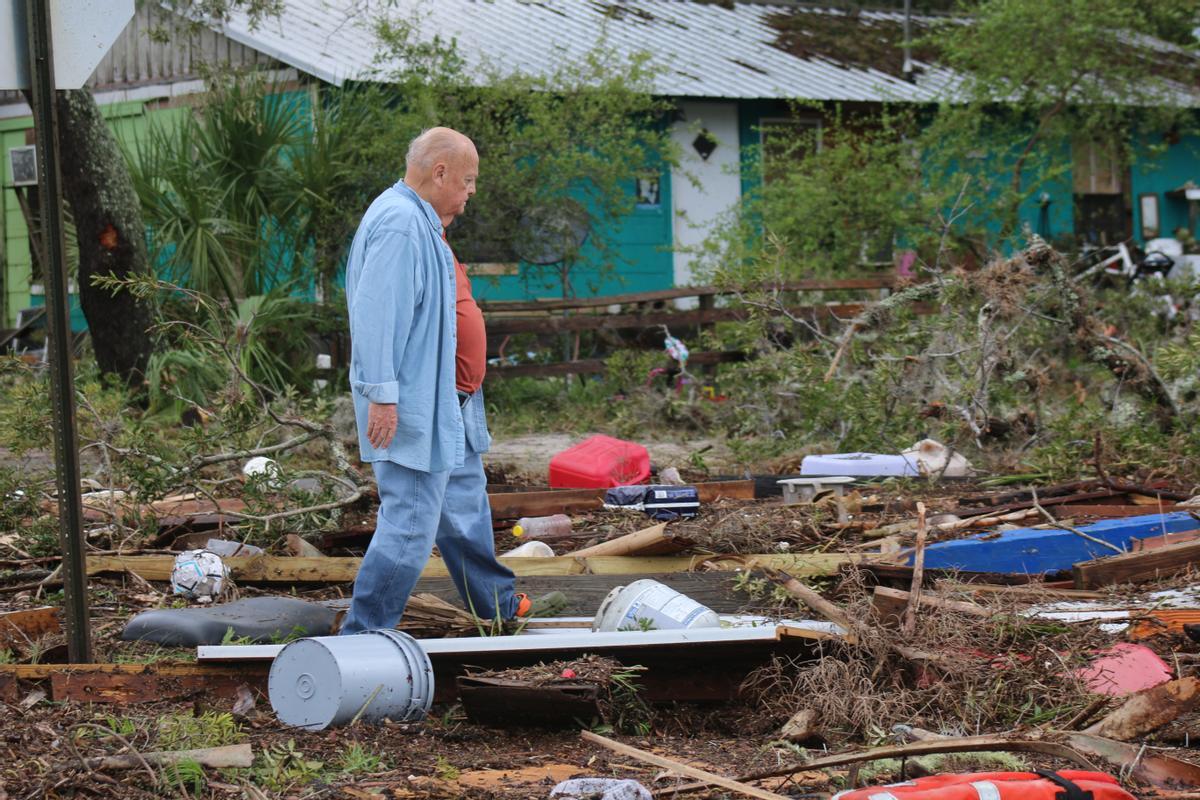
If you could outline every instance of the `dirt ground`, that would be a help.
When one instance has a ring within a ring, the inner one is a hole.
[[[490,452],[484,456],[485,464],[495,468],[502,468],[511,479],[519,479],[534,484],[546,484],[549,462],[552,456],[582,441],[587,437],[553,433],[494,437]],[[732,454],[722,439],[700,438],[688,441],[638,441],[648,449],[652,465],[662,468],[673,466],[681,470],[687,468],[693,457],[700,457],[712,473],[730,473],[736,470]]]

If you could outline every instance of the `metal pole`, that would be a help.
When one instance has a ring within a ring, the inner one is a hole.
[[[45,258],[43,265],[48,323],[47,344],[53,414],[60,539],[69,655],[72,663],[90,663],[93,659],[88,603],[76,425],[68,290],[61,210],[61,191],[49,0],[26,0],[30,65],[31,101],[34,116],[39,175],[42,248]]]

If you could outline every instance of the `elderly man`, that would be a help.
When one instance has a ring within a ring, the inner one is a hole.
[[[432,128],[414,139],[407,153],[405,177],[374,200],[361,221],[349,252],[346,285],[352,343],[350,374],[362,460],[373,465],[381,498],[376,530],[356,578],[351,606],[340,633],[395,627],[435,542],[467,609],[484,619],[508,619],[552,612],[566,603],[560,592],[534,600],[514,592],[514,574],[496,560],[482,455],[490,446],[481,387],[484,374],[486,345],[483,317],[470,294],[470,286],[444,238],[444,226],[461,214],[474,191],[480,161],[471,139],[448,128]]]

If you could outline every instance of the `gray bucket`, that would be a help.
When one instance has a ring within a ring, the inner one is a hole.
[[[624,586],[615,587],[603,601],[593,622],[592,630],[598,632],[705,628],[720,627],[720,620],[717,614],[705,606],[659,582],[648,579],[641,579]]]
[[[287,725],[317,730],[350,722],[366,705],[361,717],[365,721],[378,721],[386,718],[394,721],[419,720],[425,716],[433,702],[434,684],[432,666],[426,653],[412,636],[396,630],[371,630],[357,635],[304,638],[287,644],[274,659],[269,674],[269,696],[272,707],[280,721]]]

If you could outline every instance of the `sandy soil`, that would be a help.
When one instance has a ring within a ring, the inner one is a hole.
[[[517,478],[532,483],[546,483],[550,459],[556,454],[584,440],[587,436],[554,433],[495,437],[490,452],[485,455],[485,463],[490,467],[501,470],[511,479]],[[649,452],[652,464],[660,468],[674,466],[680,469],[686,469],[693,454],[700,452],[704,463],[712,473],[732,474],[737,471],[729,447],[720,439],[700,438],[687,441],[641,441]]]

